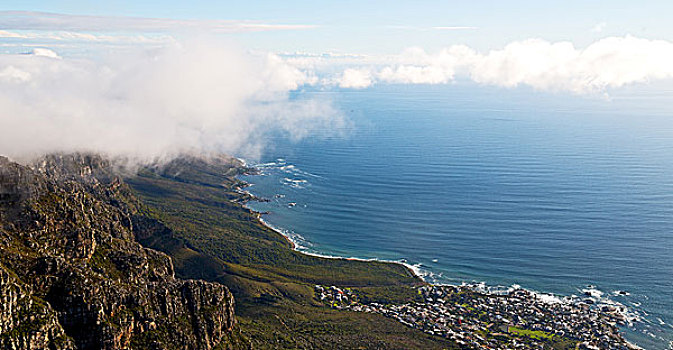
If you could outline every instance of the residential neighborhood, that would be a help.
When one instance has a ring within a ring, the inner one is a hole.
[[[638,349],[627,342],[620,333],[618,326],[626,324],[625,310],[620,306],[599,304],[588,298],[552,298],[517,287],[505,293],[491,293],[479,291],[476,285],[454,286],[426,285],[417,289],[422,301],[398,305],[366,304],[358,302],[357,291],[347,288],[315,286],[316,297],[333,308],[381,314],[395,319],[408,326],[422,330],[427,333],[452,339],[462,347],[480,349],[551,349],[554,343],[581,349]]]

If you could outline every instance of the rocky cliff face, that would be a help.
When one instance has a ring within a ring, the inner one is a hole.
[[[133,226],[141,215],[133,204],[136,200],[127,186],[114,176],[109,163],[100,157],[92,155],[47,156],[30,167],[22,166],[0,156],[0,349],[191,349],[236,348],[244,345],[235,327],[233,297],[226,287],[219,284],[195,280],[181,280],[174,277],[172,261],[165,254],[142,247],[134,238],[145,228]]]

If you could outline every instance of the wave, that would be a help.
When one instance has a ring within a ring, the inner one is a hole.
[[[308,183],[308,181],[304,179],[295,179],[287,178],[288,177],[284,178],[280,181],[283,185],[291,186],[290,187],[298,189],[303,189]]]
[[[321,176],[299,169],[299,168],[292,164],[288,164],[290,165],[283,165],[278,167],[278,169],[284,172],[291,174],[298,175],[302,175],[310,177],[321,178]]]
[[[269,163],[265,163],[255,164],[254,167],[259,168],[264,168],[277,167],[282,164],[274,162],[267,162]]]
[[[285,159],[279,158],[274,161],[262,163],[255,164],[254,167],[263,170],[275,170],[296,176],[303,176],[317,178],[323,177],[303,170],[293,164],[288,164]],[[240,161],[245,162],[244,159]]]
[[[314,245],[303,237],[303,236],[293,231],[275,227],[263,219],[260,214],[258,219],[263,225],[272,230],[278,233],[284,237],[293,244],[294,249],[303,253]]]

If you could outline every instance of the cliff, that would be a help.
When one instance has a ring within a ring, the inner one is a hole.
[[[152,225],[133,225],[144,218],[135,205],[137,201],[129,188],[112,173],[110,164],[99,156],[78,154],[65,156],[47,156],[29,167],[20,165],[0,156],[0,299],[0,349],[222,349],[246,347],[235,322],[233,296],[226,287],[218,283],[175,278],[172,260],[163,253],[143,247],[135,237],[146,235],[144,229],[157,230],[158,221]]]

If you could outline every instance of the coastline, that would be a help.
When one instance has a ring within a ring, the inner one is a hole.
[[[262,216],[266,213],[259,212],[249,207],[247,203],[251,201],[267,201],[265,199],[255,195],[249,191],[244,189],[253,185],[236,177],[239,182],[239,186],[235,190],[239,193],[246,196],[239,203],[245,208],[255,215],[259,223],[278,234],[290,243],[294,251],[307,255],[321,258],[343,260],[370,262],[374,261],[400,265],[406,268],[409,274],[423,283],[428,283],[424,277],[419,267],[403,262],[378,259],[374,258],[370,259],[351,257],[335,256],[309,252],[301,249],[301,245],[280,229],[267,222]],[[239,175],[254,176],[259,176],[262,172],[254,166],[250,166],[246,160],[237,157],[236,160],[240,162],[240,166],[245,170]]]
[[[269,201],[257,196],[242,188],[253,186],[251,183],[238,179],[242,185],[236,191],[247,196],[240,203],[245,208],[255,215],[259,223],[278,234],[290,243],[292,250],[305,255],[328,259],[360,261],[365,262],[381,262],[400,265],[413,277],[419,280],[423,285],[437,287],[451,287],[468,289],[484,295],[499,296],[506,295],[513,292],[522,291],[529,293],[546,304],[551,304],[577,305],[581,303],[580,298],[574,295],[570,296],[557,295],[552,293],[545,293],[523,288],[517,285],[513,285],[509,287],[499,286],[488,286],[486,282],[453,284],[432,282],[427,281],[425,277],[431,274],[422,272],[420,265],[416,266],[405,262],[399,261],[384,260],[375,258],[364,258],[336,256],[311,252],[302,249],[302,245],[281,229],[275,227],[264,219],[263,215],[267,213],[257,211],[246,205],[251,201]],[[594,299],[599,307],[617,305],[618,314],[626,320],[629,325],[634,321],[639,321],[638,317],[629,316],[629,312],[625,305],[606,298],[602,300],[600,297]],[[240,174],[250,176],[261,175],[259,169],[247,165],[245,161],[239,158],[245,168],[253,171]],[[622,336],[622,339],[629,349],[642,349]],[[589,298],[595,298],[587,292]],[[626,327],[626,323],[619,327]]]
[[[374,258],[370,259],[351,257],[334,256],[330,255],[309,252],[301,249],[301,245],[296,242],[282,230],[275,227],[263,219],[263,214],[246,206],[244,207],[252,212],[253,212],[261,224],[271,230],[277,233],[285,239],[292,245],[292,249],[295,251],[305,255],[310,256],[329,259],[355,261],[370,262],[381,262],[400,265],[406,268],[406,269],[411,276],[420,280],[421,282],[429,284],[425,279],[419,268],[410,264],[398,261],[383,260]],[[251,195],[254,201],[258,198],[246,191],[246,194]]]
[[[534,300],[539,300],[542,304],[551,306],[555,305],[580,306],[584,303],[576,298],[565,296],[561,296],[549,293],[538,292],[515,285],[508,287],[504,289],[496,286],[488,286],[485,282],[469,284],[465,283],[458,285],[427,282],[419,268],[405,262],[374,259],[367,259],[352,257],[349,258],[308,252],[300,250],[300,245],[289,236],[263,219],[263,214],[244,205],[244,207],[254,213],[262,225],[277,233],[291,243],[292,249],[302,254],[322,258],[371,262],[375,261],[396,264],[403,266],[414,277],[422,281],[423,285],[433,288],[442,288],[446,287],[469,290],[487,296],[496,296],[500,297],[523,292],[532,296]],[[627,349],[634,350],[644,349],[629,341],[621,333],[620,335]],[[627,318],[627,310],[615,312],[621,318]],[[260,199],[246,191],[244,191],[254,200]],[[407,326],[414,327],[413,325],[406,322],[401,322]],[[358,308],[354,311],[365,311],[362,309]],[[385,311],[382,313],[387,315],[390,311]],[[368,310],[364,312],[378,312]],[[617,302],[620,307],[625,307]]]
[[[281,230],[274,227],[263,219],[262,216],[263,214],[246,207],[246,208],[251,210],[256,216],[259,222],[264,226],[273,231],[274,231],[284,238],[285,240],[291,244],[293,250],[298,251],[298,244],[293,241],[290,237],[284,234]]]

